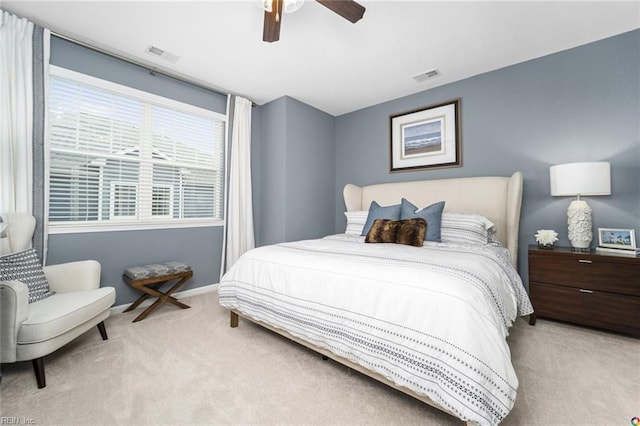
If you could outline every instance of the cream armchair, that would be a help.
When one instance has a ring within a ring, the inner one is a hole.
[[[51,290],[56,291],[54,295],[32,303],[28,303],[28,287],[20,281],[0,281],[0,363],[10,363],[31,360],[39,389],[45,387],[44,357],[82,334],[94,326],[98,327],[103,340],[108,338],[103,321],[110,315],[110,307],[115,303],[115,289],[111,287],[100,287],[101,264],[92,260],[87,260],[43,267],[44,272]],[[22,251],[30,247],[36,220],[30,215],[22,213],[2,214],[3,222],[7,238],[0,238],[0,255]]]

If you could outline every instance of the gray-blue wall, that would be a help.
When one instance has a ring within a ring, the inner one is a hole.
[[[569,245],[567,237],[566,210],[571,198],[550,196],[549,181],[549,166],[559,163],[610,160],[612,169],[612,195],[586,198],[593,210],[594,227],[640,228],[640,29],[614,37],[484,74],[340,116],[336,118],[336,143],[335,230],[342,233],[345,225],[342,189],[347,182],[362,185],[385,182],[491,175],[508,176],[518,169],[524,173],[524,195],[521,219],[519,261],[521,275],[527,276],[527,245],[535,243],[533,235],[537,229],[554,229],[560,233],[560,245]],[[462,167],[458,168],[389,174],[389,115],[444,101],[461,97],[462,149]]]
[[[134,290],[122,281],[122,274],[126,267],[172,260],[180,260],[190,264],[194,272],[193,278],[180,289],[181,291],[219,282],[222,239],[222,227],[209,227],[205,228],[186,228],[155,230],[100,232],[81,234],[54,234],[49,236],[47,264],[55,264],[79,260],[92,259],[99,261],[102,267],[101,286],[112,286],[116,288],[116,305],[126,304],[136,299],[141,293]]]
[[[290,97],[283,97],[259,107],[262,120],[259,149],[260,160],[253,172],[259,177],[259,212],[256,228],[256,243],[260,245],[320,237],[334,233],[335,187],[334,117]],[[252,145],[256,147],[256,139]]]
[[[258,246],[286,241],[286,196],[285,192],[286,182],[286,110],[285,106],[286,98],[283,97],[257,108],[261,110],[262,123],[260,139],[260,160],[258,164],[259,169],[254,169],[253,173],[259,177],[261,189],[259,190],[258,201],[259,214],[254,220],[256,224],[256,245]],[[253,140],[252,147],[257,145]]]
[[[217,283],[219,279],[223,227],[206,227],[155,230],[57,234],[50,235],[47,264],[54,264],[77,260],[94,259],[100,262],[102,267],[101,284],[116,287],[116,305],[129,303],[140,295],[121,280],[122,272],[129,266],[173,260],[181,260],[193,266],[194,276],[181,290]],[[152,76],[148,70],[83,47],[53,36],[51,46],[51,64],[187,103],[225,114],[226,96],[157,74]]]
[[[210,91],[176,79],[159,74],[152,74],[150,70],[82,46],[67,40],[53,36],[51,40],[50,64],[59,66],[88,75],[182,102],[224,114],[226,110],[227,99],[226,95]]]

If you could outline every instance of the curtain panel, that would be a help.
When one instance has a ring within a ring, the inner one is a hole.
[[[46,139],[46,97],[49,61],[49,49],[50,31],[2,10],[0,25],[0,212],[26,212],[35,215],[37,226],[34,236],[33,244],[44,263],[46,253],[47,200]]]
[[[244,98],[230,95],[229,104],[231,108],[228,115],[231,122],[231,136],[229,146],[228,174],[225,215],[225,228],[221,266],[221,276],[234,264],[243,253],[255,247],[252,198],[251,169],[251,124],[252,102]]]

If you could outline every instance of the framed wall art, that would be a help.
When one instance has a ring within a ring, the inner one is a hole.
[[[450,101],[390,116],[390,172],[412,171],[430,168],[461,167],[460,111],[459,110],[460,98]]]

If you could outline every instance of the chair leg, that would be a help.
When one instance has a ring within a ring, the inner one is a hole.
[[[36,377],[38,388],[42,388],[46,387],[45,371],[44,366],[44,357],[40,357],[32,360],[32,363]],[[97,326],[103,340],[107,340],[108,338],[104,322],[100,322]]]
[[[44,357],[40,357],[32,360],[32,363],[36,377],[37,383],[39,389],[46,387],[45,373],[44,366]]]
[[[102,340],[108,340],[108,338],[105,326],[104,321],[103,321],[98,324],[97,325],[98,328],[101,336],[102,338]]]

